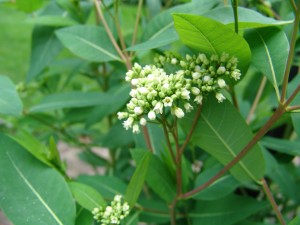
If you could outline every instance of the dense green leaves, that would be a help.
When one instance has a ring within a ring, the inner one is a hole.
[[[246,72],[250,61],[251,52],[249,47],[246,41],[232,30],[223,24],[214,20],[201,16],[192,15],[188,14],[174,14],[173,17],[176,30],[178,33],[182,42],[186,45],[200,52],[205,53],[210,55],[215,54],[220,55],[225,52],[232,56],[237,57],[239,61],[239,67],[242,72]]]
[[[0,205],[4,212],[15,225],[30,225],[34,224],[55,225],[74,225],[75,219],[75,205],[68,187],[62,176],[55,170],[44,165],[31,155],[22,147],[11,139],[0,133],[0,182]]]
[[[148,168],[150,160],[152,155],[149,151],[144,151],[141,159],[137,164],[136,169],[130,180],[130,182],[127,188],[125,196],[126,201],[128,202],[131,207],[133,207],[137,200],[143,187],[146,175],[148,171]],[[136,150],[131,150],[134,151]]]
[[[103,28],[95,26],[86,26],[78,25],[70,27],[67,28],[63,28],[57,31],[56,30],[56,34],[59,39],[64,45],[67,48],[76,55],[81,58],[91,61],[95,62],[99,62],[116,61],[114,60],[121,61],[107,34]]]
[[[285,67],[289,50],[289,44],[286,36],[284,32],[278,28],[272,27],[265,27],[267,28],[255,29],[250,30],[245,33],[245,37],[249,44],[251,48],[252,54],[252,64],[266,76],[273,85],[278,93],[278,87],[281,83],[284,75]]]
[[[292,141],[281,139],[269,137],[264,137],[260,143],[264,146],[271,150],[279,152],[290,155],[296,156],[300,155],[300,142],[298,141]]]
[[[21,114],[23,107],[23,105],[14,85],[11,80],[7,77],[0,75],[0,114],[12,115],[17,116]]]
[[[224,165],[231,161],[246,145],[251,139],[253,135],[242,117],[236,110],[233,105],[226,101],[222,103],[218,103],[215,98],[212,96],[205,101],[200,117],[191,140],[192,143],[197,145],[213,156]],[[248,154],[231,169],[231,172],[235,178],[241,181],[248,181],[252,180],[257,181],[264,175],[265,167],[264,160],[259,145],[255,145]],[[187,133],[193,120],[193,114],[188,114],[185,119],[182,120],[182,125]]]
[[[197,206],[195,210],[188,214],[191,217],[194,224],[209,225],[213,224],[216,225],[227,225],[234,224],[248,217],[254,213],[260,211],[268,205],[264,202],[259,202],[253,199],[245,197],[241,197],[233,195],[228,196],[228,197],[214,201],[201,201],[197,202]],[[241,205],[240,202],[244,202]]]

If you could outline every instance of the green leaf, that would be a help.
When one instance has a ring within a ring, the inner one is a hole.
[[[86,184],[92,187],[98,191],[104,196],[107,198],[113,199],[115,195],[119,194],[124,195],[124,194],[126,190],[126,185],[123,181],[116,177],[110,176],[101,176],[97,175],[93,176],[82,175],[81,177],[80,175],[76,181],[79,182]]]
[[[103,28],[95,26],[78,25],[70,27],[66,28],[63,28],[56,31],[56,34],[59,39],[64,45],[67,48],[76,55],[86,60],[96,62],[104,62],[118,60],[116,61],[121,61],[106,32]]]
[[[174,28],[174,23],[172,17],[172,13],[176,12],[177,13],[182,13],[201,14],[207,11],[212,9],[214,7],[219,4],[219,0],[212,0],[210,1],[197,1],[181,5],[176,6],[162,12],[152,19],[143,31],[142,41],[143,40],[145,41],[127,49],[131,51],[146,50],[161,47],[171,43],[178,40],[178,36]]]
[[[130,182],[128,186],[126,191],[125,198],[128,203],[131,207],[132,208],[135,204],[142,190],[147,172],[148,172],[148,168],[150,160],[152,155],[149,151],[144,151],[142,158],[137,164],[136,169],[133,175],[130,180]],[[135,150],[130,151],[134,153]]]
[[[283,21],[264,16],[256,11],[242,7],[238,7],[238,15],[239,29],[254,28],[273,26],[280,26],[289,24],[293,22],[293,20]],[[233,31],[235,22],[234,17],[233,11],[231,6],[226,6],[222,7],[219,7],[215,9],[213,9],[203,14],[203,16],[216,20],[228,26],[229,26]]]
[[[295,156],[299,156],[300,154],[300,142],[298,141],[292,141],[281,139],[270,137],[264,137],[260,142],[263,146],[269,149],[286,154]]]
[[[0,204],[3,211],[10,220],[16,225],[30,225],[34,224],[55,225],[74,225],[75,221],[75,205],[67,184],[62,176],[55,170],[43,164],[26,151],[25,149],[10,138],[2,134],[0,134],[0,193]]]
[[[240,183],[236,180],[230,174],[226,174],[217,180],[207,188],[202,191],[194,196],[192,197],[199,200],[214,200],[222,198],[228,195],[234,191],[235,189]],[[222,169],[222,167],[218,165],[202,172],[197,178],[195,182],[195,187],[197,187],[205,183]]]
[[[76,200],[81,206],[90,211],[91,211],[95,208],[104,208],[106,207],[106,203],[101,194],[93,188],[90,186],[82,183],[76,182],[71,182],[70,181],[69,186]]]
[[[17,9],[20,10],[27,12],[27,13],[32,12],[38,9],[43,5],[44,1],[45,0],[29,0],[25,1],[21,0],[16,0]]]
[[[53,15],[46,15],[44,16],[32,17],[26,20],[26,22],[37,25],[50,26],[58,27],[61,26],[68,26],[75,25],[76,23],[75,21],[70,18],[61,16]]]
[[[21,115],[23,109],[23,105],[14,85],[10,79],[8,77],[0,75],[0,114],[3,114],[17,116]]]
[[[148,199],[144,198],[139,201],[139,202],[145,210],[142,210],[140,216],[140,222],[152,223],[161,224],[166,224],[170,222],[170,218],[169,209],[168,205],[161,201],[157,199]]]
[[[228,197],[214,201],[198,201],[196,207],[193,211],[189,213],[189,217],[191,218],[194,224],[209,225],[213,224],[214,225],[230,225],[238,222],[265,208],[269,205],[265,202],[259,202],[255,200],[248,197],[241,197],[233,195],[228,196]]]
[[[299,138],[300,136],[300,111],[291,113],[292,120],[295,131],[297,134]],[[295,89],[296,89],[300,82],[300,76],[299,72],[295,77],[288,85],[288,96],[292,96],[291,95]],[[291,105],[300,105],[300,94],[297,94],[295,98],[292,102]]]
[[[160,159],[156,156],[152,155],[148,169],[148,172],[146,176],[146,181],[148,186],[161,198],[165,201],[167,202],[171,202],[174,198],[176,194],[174,187],[175,187],[175,183],[172,179],[172,176],[168,170],[168,169],[165,164],[162,163]],[[134,149],[136,150],[131,152],[134,159],[137,163],[140,163],[144,154],[145,154],[146,150],[138,149]]]
[[[245,73],[249,65],[251,54],[250,48],[245,40],[231,29],[223,24],[214,20],[201,16],[192,15],[186,14],[173,14],[174,21],[175,27],[177,31],[182,42],[186,45],[198,51],[209,55],[214,54],[220,55],[224,52],[239,59],[239,69],[241,69],[242,73]]]
[[[83,209],[85,208],[80,208],[77,213],[76,221],[75,225],[94,225],[94,221],[92,213],[90,211]]]
[[[287,225],[299,225],[300,223],[300,215],[298,215]]]
[[[27,81],[31,81],[32,79],[36,77],[45,69],[58,53],[62,50],[62,46],[61,44],[56,37],[54,33],[55,29],[55,27],[36,26],[33,31],[32,36],[32,42],[31,53],[30,66],[29,71],[27,75]]]
[[[278,87],[281,83],[284,77],[285,67],[288,55],[289,49],[289,43],[287,38],[284,32],[278,28],[274,27],[266,27],[259,29],[253,29],[245,32],[245,37],[249,44],[251,48],[252,54],[252,59],[251,63],[259,70],[264,74],[273,85],[277,93],[279,99]]]
[[[192,143],[197,145],[217,159],[221,164],[225,165],[228,163],[246,146],[253,136],[250,129],[247,125],[242,117],[232,104],[230,104],[227,100],[222,103],[218,103],[214,96],[209,96],[204,103],[202,111],[191,140]],[[253,180],[258,182],[263,177],[265,169],[265,162],[259,145],[254,145],[247,155],[234,166],[230,171],[235,178],[240,181],[245,182]],[[186,115],[185,119],[180,120],[183,128],[187,134],[193,121],[194,112]]]

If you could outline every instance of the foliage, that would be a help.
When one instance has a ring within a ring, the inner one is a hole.
[[[29,14],[26,22],[32,25],[31,52],[26,79],[20,79],[16,86],[8,76],[0,74],[0,209],[14,225],[38,224],[56,225],[131,224],[164,224],[241,225],[299,224],[300,186],[299,178],[300,174],[300,122],[299,49],[299,33],[300,1],[240,1],[202,0],[152,1],[42,0],[18,1],[0,1],[0,5],[9,9],[13,7]],[[82,174],[71,176],[68,164],[60,150],[60,142],[81,149],[78,158],[96,169],[94,175]],[[94,151],[95,147],[101,147],[101,153]]]

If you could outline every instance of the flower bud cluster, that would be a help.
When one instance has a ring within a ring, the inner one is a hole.
[[[99,208],[95,208],[92,212],[93,216],[94,214],[94,219],[102,225],[119,224],[129,213],[130,209],[129,204],[126,202],[122,203],[122,196],[120,195],[116,195],[111,203],[111,205],[106,207],[105,209],[101,207]]]
[[[236,80],[240,79],[241,74],[237,67],[238,60],[234,57],[230,57],[224,53],[221,56],[213,55],[209,58],[204,54],[194,55],[193,56],[187,55],[185,59],[181,59],[172,55],[160,56],[155,59],[156,65],[147,65],[143,67],[136,63],[134,64],[133,68],[126,73],[125,80],[131,83],[132,89],[130,92],[131,99],[127,106],[127,112],[118,112],[118,119],[126,119],[123,123],[126,130],[130,128],[136,133],[140,133],[139,124],[145,126],[149,120],[155,120],[159,115],[165,113],[167,109],[178,118],[182,118],[185,114],[193,109],[193,104],[202,104],[203,97],[209,92],[213,92],[218,102],[222,102],[226,97],[219,91],[227,86],[226,80],[232,79]],[[163,69],[166,63],[175,65],[180,69],[173,73],[169,74]]]

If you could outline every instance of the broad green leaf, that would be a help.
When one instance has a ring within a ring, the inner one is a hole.
[[[300,223],[300,215],[298,215],[287,225],[299,225]]]
[[[32,41],[30,65],[29,71],[27,75],[27,81],[30,81],[37,76],[45,69],[58,53],[62,50],[62,46],[61,44],[56,37],[54,33],[55,29],[55,27],[36,26],[33,31],[32,36]]]
[[[175,183],[172,179],[172,176],[168,170],[168,169],[165,164],[162,163],[160,159],[156,156],[152,155],[148,169],[148,172],[146,176],[146,181],[148,186],[162,199],[167,202],[171,202],[174,198],[176,196]],[[132,155],[134,159],[137,163],[141,162],[142,158],[142,156],[146,153],[143,153],[147,150],[137,149],[134,151],[132,151]]]
[[[143,154],[142,158],[137,164],[136,169],[130,180],[129,184],[126,191],[125,198],[128,203],[131,207],[133,207],[138,199],[139,195],[142,190],[147,172],[148,172],[148,168],[150,160],[152,155],[149,151],[144,151]],[[135,150],[130,151],[134,153]]]
[[[90,211],[83,209],[85,208],[80,208],[77,213],[76,220],[76,221],[75,225],[94,225],[94,221],[92,213]]]
[[[236,180],[230,174],[226,174],[220,178],[212,184],[210,186],[194,196],[192,197],[199,200],[214,200],[222,198],[228,195],[234,191],[235,189],[240,183]],[[197,178],[195,182],[195,187],[197,187],[205,183],[206,182],[221,170],[223,168],[222,167],[218,165],[202,172]]]
[[[239,29],[254,28],[273,26],[280,26],[289,24],[293,22],[292,20],[284,21],[272,19],[272,18],[264,16],[256,11],[242,7],[238,7],[238,15]],[[203,16],[216,20],[228,26],[232,29],[234,29],[234,23],[235,25],[233,11],[231,6],[226,6],[222,7],[219,7],[215,9],[213,9],[203,14]]]
[[[251,48],[252,55],[252,59],[251,63],[259,70],[264,74],[273,85],[276,91],[278,92],[278,87],[281,83],[283,79],[285,68],[289,50],[289,43],[287,38],[284,32],[278,28],[274,27],[266,27],[264,28],[256,29],[252,29],[245,32],[245,37],[249,44]],[[276,94],[279,96],[279,93]]]
[[[133,214],[131,214],[127,217],[126,217],[122,223],[122,224],[127,225],[138,225],[139,223],[138,224],[139,220],[138,221],[140,212],[138,211]]]
[[[170,222],[170,218],[169,209],[168,205],[161,201],[157,199],[148,199],[144,198],[139,201],[139,204],[141,204],[144,210],[141,211],[140,218],[140,222],[154,223],[161,224],[169,223]]]
[[[0,204],[3,211],[10,220],[16,225],[30,225],[34,224],[47,225],[74,225],[75,221],[75,205],[67,184],[62,176],[55,170],[45,165],[39,161],[30,154],[21,146],[10,138],[2,134],[0,134],[0,193]]]
[[[82,183],[76,182],[71,182],[70,181],[69,186],[76,200],[81,206],[90,211],[91,211],[95,208],[104,208],[106,207],[106,203],[100,193],[90,186]]]
[[[126,190],[126,185],[123,181],[116,177],[110,176],[101,176],[97,175],[93,176],[82,175],[81,177],[80,175],[76,181],[79,182],[86,184],[92,187],[100,193],[107,198],[113,199],[115,195],[119,194],[124,195]]]
[[[232,104],[227,101],[222,103],[218,103],[214,96],[209,96],[203,104],[203,108],[195,130],[191,139],[192,143],[200,147],[215,158],[224,165],[228,163],[246,146],[253,136],[250,129],[245,122],[241,115],[237,111]],[[235,178],[240,181],[245,182],[253,180],[258,182],[263,177],[265,170],[265,162],[259,145],[254,145],[253,147],[244,158],[237,163],[230,171]],[[193,113],[189,113],[184,119],[180,120],[183,128],[187,134],[193,121]]]
[[[236,57],[239,61],[239,69],[241,69],[242,73],[245,73],[249,65],[251,54],[250,48],[245,40],[231,29],[223,24],[214,20],[201,16],[192,15],[186,14],[173,14],[175,28],[178,33],[181,40],[184,44],[198,51],[209,55],[214,54],[220,55],[225,52],[232,56]]]
[[[16,0],[17,9],[20,10],[27,12],[27,13],[32,12],[38,9],[42,6],[45,1],[43,0],[26,0],[28,1],[20,0]]]
[[[299,138],[300,136],[300,111],[291,113],[292,120],[294,128]],[[297,74],[295,78],[288,84],[288,96],[290,96],[297,87],[299,85],[300,81],[300,74]],[[300,94],[298,94],[292,102],[291,105],[300,105]]]
[[[265,202],[259,202],[254,199],[247,197],[241,197],[233,195],[228,196],[228,197],[214,201],[198,201],[196,208],[189,213],[189,217],[193,220],[193,224],[209,225],[213,224],[214,225],[230,225],[238,222],[265,208],[269,205]]]
[[[21,115],[23,108],[23,104],[18,94],[14,85],[10,79],[8,77],[0,75],[0,114],[10,115],[17,116]]]
[[[206,1],[197,1],[173,7],[167,10],[162,12],[152,19],[143,31],[142,41],[145,41],[127,49],[131,51],[146,50],[161,47],[171,43],[178,40],[178,36],[174,28],[174,23],[172,17],[172,13],[188,13],[200,15],[218,5],[221,2],[218,0],[212,0],[208,2]]]
[[[60,16],[46,15],[44,16],[32,17],[26,20],[26,22],[38,25],[49,26],[59,27],[60,26],[68,26],[75,25],[76,23],[75,21],[67,17]]]
[[[300,154],[300,142],[298,141],[292,141],[281,139],[270,137],[264,137],[260,142],[263,146],[271,150],[279,152],[286,154],[295,156],[299,156]]]
[[[63,28],[56,31],[56,34],[59,39],[64,45],[67,48],[77,56],[89,61],[96,62],[119,61],[121,61],[106,32],[103,28],[95,26],[78,25],[70,27],[66,28]]]

